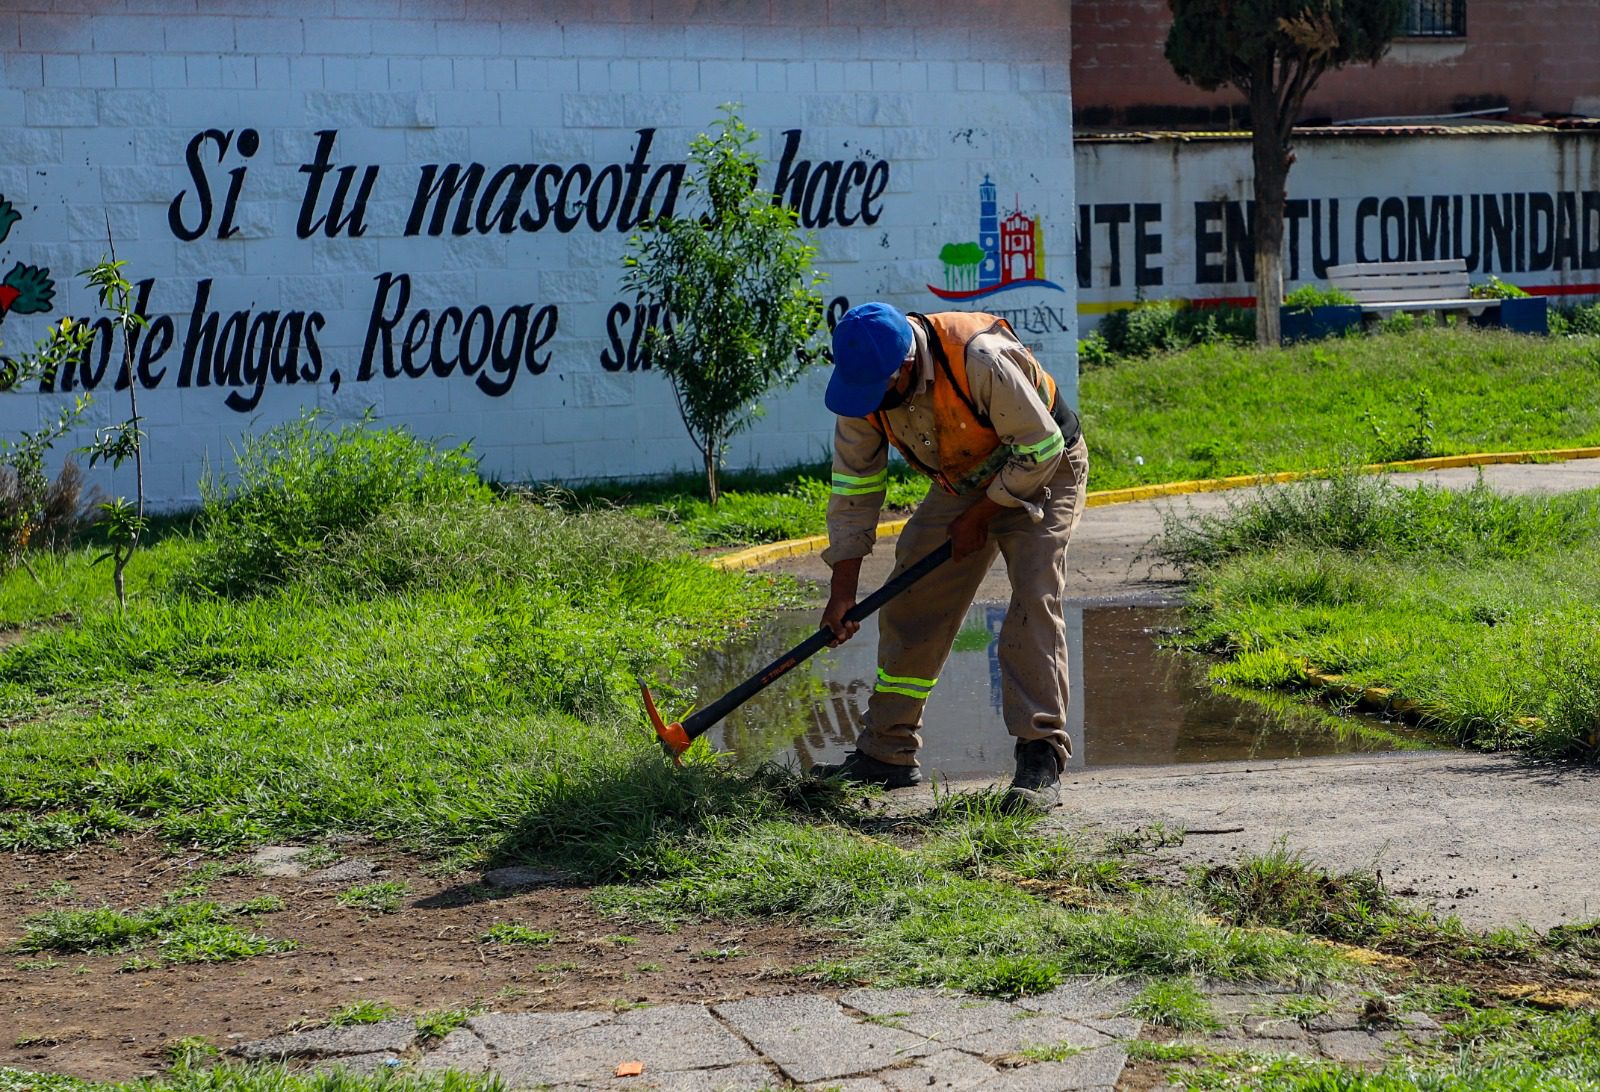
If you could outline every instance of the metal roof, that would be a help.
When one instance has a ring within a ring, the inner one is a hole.
[[[1546,135],[1600,130],[1600,118],[1563,117],[1548,119],[1489,120],[1485,119],[1453,119],[1401,124],[1397,123],[1354,125],[1298,126],[1292,131],[1295,139],[1389,138],[1427,136],[1483,136]],[[1142,143],[1165,142],[1188,143],[1247,141],[1251,138],[1250,130],[1197,131],[1193,130],[1118,130],[1114,131],[1079,131],[1074,134],[1074,143]]]

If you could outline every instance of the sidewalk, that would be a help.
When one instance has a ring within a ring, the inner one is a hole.
[[[254,1061],[298,1060],[320,1070],[344,1068],[357,1072],[495,1073],[512,1089],[660,1089],[675,1092],[753,1092],[794,1087],[841,1092],[988,1092],[1111,1092],[1130,1063],[1127,1043],[1141,1034],[1140,1020],[1117,1016],[1138,993],[1139,982],[1083,978],[1068,981],[1047,994],[1006,1002],[924,989],[855,989],[839,996],[803,995],[722,1003],[664,1005],[615,1014],[586,1011],[478,1015],[437,1043],[423,1045],[410,1020],[296,1033],[245,1045],[234,1052]],[[1360,1064],[1382,1061],[1390,1050],[1437,1035],[1436,1023],[1413,1013],[1377,1028],[1360,1019],[1361,998],[1350,989],[1330,995],[1330,1011],[1303,1024],[1283,1014],[1288,988],[1216,986],[1208,1000],[1223,1027],[1206,1038],[1183,1040],[1224,1050],[1274,1052]]]

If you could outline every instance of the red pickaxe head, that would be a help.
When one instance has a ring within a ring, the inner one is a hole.
[[[666,724],[657,708],[648,685],[641,681],[640,686],[645,707],[655,732],[663,746],[673,759],[674,763],[681,766],[681,756],[692,744],[681,723],[677,722]]]

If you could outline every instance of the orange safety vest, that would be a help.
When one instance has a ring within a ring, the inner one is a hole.
[[[899,450],[910,464],[951,494],[967,494],[987,485],[1011,457],[988,416],[977,406],[972,396],[966,365],[966,347],[977,336],[1001,328],[1015,335],[1006,319],[983,313],[948,312],[931,315],[911,313],[908,318],[922,323],[935,364],[931,392],[940,467],[936,471],[920,459],[911,444],[894,434],[886,413],[877,410],[867,418],[874,428]],[[1024,366],[1042,401],[1062,427],[1064,441],[1074,442],[1077,423],[1072,413],[1069,427],[1056,406],[1057,389],[1053,378],[1029,356]]]

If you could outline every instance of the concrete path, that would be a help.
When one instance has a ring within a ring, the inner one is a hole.
[[[298,1062],[320,1070],[343,1068],[362,1073],[451,1071],[498,1074],[510,1089],[660,1089],[672,1092],[734,1092],[794,1088],[863,1092],[990,1090],[998,1092],[1110,1092],[1129,1060],[1126,1043],[1140,1035],[1141,1021],[1121,1015],[1142,985],[1130,980],[1080,978],[1068,981],[1049,993],[1008,1002],[924,989],[856,989],[835,997],[804,995],[720,1003],[667,1005],[621,1012],[492,1013],[473,1017],[442,1040],[422,1043],[411,1020],[300,1032],[244,1045],[234,1052],[250,1060]],[[1217,984],[1207,994],[1220,1029],[1200,1042],[1218,1049],[1280,1052],[1357,1064],[1380,1062],[1392,1051],[1437,1035],[1437,1025],[1423,1014],[1405,1014],[1377,1027],[1361,1020],[1361,997],[1350,989],[1319,995],[1322,1014],[1300,1021],[1285,1014],[1289,990],[1262,986],[1244,992]]]
[[[1162,530],[1165,513],[1216,512],[1247,499],[1252,490],[1236,490],[1093,508],[1086,510],[1068,553],[1068,596],[1079,602],[1155,602],[1177,599],[1183,587],[1175,571],[1141,555]],[[1491,466],[1480,468],[1486,484],[1507,493],[1552,493],[1600,487],[1600,458],[1559,463]],[[1393,482],[1408,486],[1424,482],[1445,487],[1466,488],[1478,479],[1478,469],[1455,469],[1390,475]],[[893,561],[892,539],[882,541],[863,566],[862,588],[876,587],[886,579]],[[977,594],[978,602],[1007,602],[1011,593],[1002,562],[996,561]],[[814,556],[779,562],[770,567],[825,583],[829,569]]]
[[[1600,917],[1600,886],[1593,881],[1593,848],[1600,844],[1600,770],[1535,766],[1517,758],[1455,751],[1201,765],[1147,766],[1076,772],[1070,779],[1060,823],[1121,831],[1158,822],[1177,828],[1231,832],[1193,836],[1159,854],[1173,865],[1216,863],[1271,849],[1280,840],[1324,867],[1341,870],[1377,866],[1393,889],[1413,893],[1423,904],[1481,928],[1523,922],[1539,928]],[[1175,601],[1183,590],[1176,573],[1135,559],[1161,530],[1163,513],[1219,511],[1248,497],[1247,490],[1088,509],[1069,549],[1069,594],[1083,602]],[[1600,459],[1559,463],[1484,467],[1483,480],[1498,491],[1529,494],[1600,488]],[[1393,475],[1396,483],[1466,488],[1478,479],[1478,469]],[[886,542],[864,566],[863,587],[886,578],[893,551]],[[978,599],[1005,600],[1010,594],[1003,567],[998,563],[985,580]],[[788,570],[825,580],[827,568],[813,557],[788,562]]]

